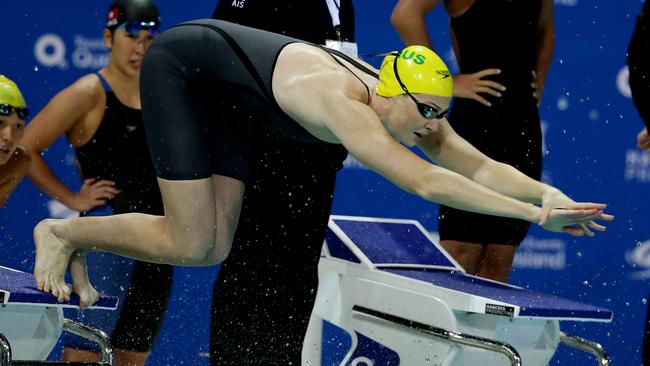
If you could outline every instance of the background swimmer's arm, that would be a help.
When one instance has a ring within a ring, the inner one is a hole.
[[[20,182],[27,174],[29,170],[31,160],[30,156],[26,150],[19,146],[14,155],[6,164],[0,166],[0,208],[4,206],[12,192],[13,192]]]
[[[53,173],[47,165],[41,154],[61,136],[70,132],[79,121],[90,113],[102,99],[104,94],[99,80],[96,75],[87,75],[57,94],[46,106],[43,110],[38,113],[27,127],[22,141],[32,153],[33,162],[29,172],[29,177],[35,185],[49,196],[60,201],[67,206],[78,211],[84,211],[90,208],[86,205],[80,205],[77,194],[66,187]]]
[[[537,32],[536,63],[534,86],[535,94],[539,104],[541,97],[547,72],[551,62],[554,47],[555,35],[553,6],[553,0],[543,0],[540,15]]]
[[[455,132],[447,120],[441,120],[439,132],[428,135],[417,145],[421,150],[438,165],[456,172],[492,190],[525,202],[540,204],[544,194],[557,189],[546,184],[537,181],[520,172],[512,166],[495,161],[484,154],[474,147]]]
[[[428,33],[425,16],[435,8],[439,4],[441,0],[399,0],[392,12],[390,19],[391,23],[398,33],[403,42],[407,45],[421,45],[432,49],[432,43]]]

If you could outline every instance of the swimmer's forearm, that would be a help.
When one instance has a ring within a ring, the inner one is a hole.
[[[45,161],[40,154],[36,153],[32,154],[33,161],[29,171],[29,178],[39,189],[50,197],[57,200],[67,206],[72,208],[74,199],[76,194],[65,186],[52,172],[47,165]]]
[[[414,189],[415,193],[428,200],[462,210],[491,215],[520,219],[535,223],[539,221],[541,211],[539,207],[502,194],[456,173],[445,169],[436,168],[424,174],[422,181],[424,184],[420,185]]]
[[[481,167],[472,178],[477,183],[502,194],[525,202],[537,204],[541,203],[542,197],[548,190],[556,188],[535,180],[522,173],[510,165],[491,160],[487,160]]]

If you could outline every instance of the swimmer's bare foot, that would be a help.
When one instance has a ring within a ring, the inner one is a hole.
[[[52,293],[59,302],[69,301],[71,290],[65,282],[65,273],[73,251],[72,247],[54,234],[53,229],[57,224],[57,220],[46,219],[40,222],[34,229],[34,240],[36,248],[36,255],[34,273],[36,280],[38,289],[43,291]]]
[[[80,296],[79,304],[81,308],[86,308],[93,305],[97,301],[99,296],[96,290],[90,282],[87,269],[86,254],[85,252],[75,251],[72,256],[70,264],[70,271],[72,279],[72,287],[74,292]]]

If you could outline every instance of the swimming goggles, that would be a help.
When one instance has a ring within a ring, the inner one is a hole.
[[[446,111],[441,114],[438,114],[438,110],[430,105],[419,102],[408,90],[401,80],[398,73],[397,62],[400,57],[401,51],[397,51],[395,59],[393,63],[394,73],[399,84],[404,91],[413,101],[416,105],[420,114],[427,119],[439,119],[443,117],[446,113]]]
[[[15,110],[20,119],[25,120],[29,115],[29,111],[27,107],[15,107],[9,104],[5,103],[0,103],[0,115],[3,116],[8,116],[12,114]]]
[[[137,35],[141,30],[146,30],[150,32],[152,36],[156,36],[159,33],[160,23],[154,22],[153,21],[147,22],[141,22],[130,20],[126,22],[121,24],[117,28],[123,29],[128,33],[133,36]]]

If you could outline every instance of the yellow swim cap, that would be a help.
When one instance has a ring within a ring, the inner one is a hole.
[[[14,107],[18,108],[22,108],[26,107],[26,103],[18,87],[14,82],[3,75],[0,75],[0,104],[8,104]]]
[[[447,97],[452,97],[453,81],[451,75],[446,65],[436,53],[424,46],[410,46],[399,52],[393,52],[385,57],[382,63],[379,75],[379,82],[375,90],[380,96],[389,97],[410,93],[419,93]]]

